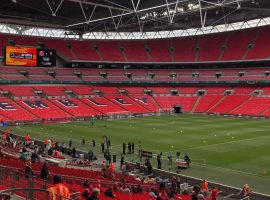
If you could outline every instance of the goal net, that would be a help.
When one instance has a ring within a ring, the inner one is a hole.
[[[123,119],[131,119],[132,115],[130,111],[121,111],[117,112],[108,112],[107,115],[108,120]]]
[[[173,108],[161,108],[157,110],[156,113],[157,116],[168,115],[174,115],[175,113]]]

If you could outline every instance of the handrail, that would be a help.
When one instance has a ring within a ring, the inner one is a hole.
[[[118,184],[122,183],[118,181],[102,180],[86,178],[83,178],[74,176],[60,175],[63,180],[68,179],[76,182],[77,181],[82,182],[82,183],[86,180],[88,180],[90,182],[95,182],[100,181],[101,184],[105,184],[111,185]],[[149,184],[135,183],[126,183],[126,185],[133,186],[139,185],[138,184],[142,186],[142,188],[154,188],[159,186],[147,185]],[[1,167],[6,169],[7,168],[13,172],[15,172],[22,175],[22,176],[25,175],[23,172],[19,171],[20,170],[19,168],[11,167],[6,167],[2,165],[0,165],[0,169]],[[35,176],[31,177],[34,178],[39,181],[41,181],[48,182],[48,181],[41,179]],[[50,177],[51,177],[58,174],[50,173]],[[35,174],[39,173],[38,171],[34,171]]]
[[[33,192],[37,191],[35,192],[44,192],[47,197],[47,200],[49,200],[49,194],[48,190],[36,188],[12,188],[14,189],[9,189],[1,191],[0,192],[0,197],[2,197],[2,195],[7,195],[14,194],[16,192],[23,191],[27,191],[27,193],[31,191]],[[55,194],[56,196],[60,197],[61,200],[75,200],[61,195]],[[70,195],[72,196],[76,195],[79,193],[77,192],[72,194]],[[26,199],[28,200],[28,196],[27,194]]]

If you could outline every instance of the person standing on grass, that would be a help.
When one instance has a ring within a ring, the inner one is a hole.
[[[135,146],[134,147],[134,142],[132,142],[131,145],[132,154],[134,154],[134,150]]]
[[[125,141],[123,144],[123,153],[125,156],[126,145]]]
[[[104,143],[101,143],[102,153],[104,153]]]
[[[128,153],[131,154],[131,144],[132,143],[128,142]]]
[[[122,153],[120,163],[120,168],[121,170],[124,164],[124,157]]]
[[[82,141],[82,145],[85,145],[85,138],[83,136]]]
[[[161,169],[161,154],[158,154],[157,157],[157,164],[158,164],[157,168],[160,169]]]
[[[73,147],[72,146],[72,140],[70,140],[69,143],[69,148]]]
[[[95,139],[93,139],[92,142],[93,148],[95,148],[96,144]]]

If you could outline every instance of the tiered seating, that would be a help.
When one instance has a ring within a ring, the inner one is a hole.
[[[12,120],[19,121],[24,120],[22,121],[35,120],[38,118],[36,117],[28,112],[27,112],[11,100],[5,97],[0,97],[0,102],[1,106],[0,113],[1,116],[4,116],[4,118],[8,118]]]
[[[202,89],[205,89],[207,94],[223,94],[224,92],[227,88],[225,87],[209,87],[205,88]]]
[[[154,98],[158,103],[161,107],[166,109],[168,108],[172,108],[174,106],[181,106],[184,111],[189,112],[191,111],[197,98],[196,96],[155,96]]]
[[[195,48],[197,43],[197,39],[195,37],[193,38],[188,38],[176,39],[172,39],[172,45],[174,49],[174,61],[177,62],[191,62],[195,61]]]
[[[178,89],[179,93],[182,94],[196,94],[198,89],[197,87],[182,87],[178,88],[175,89]]]
[[[74,92],[76,93],[74,94],[81,95],[88,95],[93,94],[92,89],[93,88],[89,86],[79,85],[81,86],[67,85],[63,87],[67,90],[70,90]]]
[[[74,57],[71,51],[67,46],[67,44],[65,40],[61,39],[51,39],[39,38],[38,40],[44,43],[45,47],[51,49],[56,49],[57,53],[59,54],[59,53],[63,55],[69,60],[73,60],[74,58]]]
[[[269,80],[270,76],[265,76],[265,71],[269,71],[268,68],[234,68],[207,69],[174,69],[176,70],[168,69],[153,69],[149,70],[143,69],[130,69],[126,70],[120,69],[88,69],[58,68],[34,68],[29,71],[29,68],[17,67],[0,67],[0,76],[6,80],[23,80],[30,81],[28,80],[41,81],[43,80],[48,81],[53,81],[58,80],[62,81],[81,82],[85,81],[96,82],[117,82],[126,81],[130,82],[134,81],[143,82],[151,82],[155,81],[160,82],[197,81],[234,81],[238,80],[242,81],[251,80]],[[28,71],[29,75],[25,76],[19,74],[19,70]],[[54,71],[56,75],[55,78],[47,74],[48,71]],[[126,78],[125,72],[132,73],[132,79]],[[174,79],[169,76],[171,72],[177,73],[177,77]],[[223,75],[219,78],[216,78],[215,73],[220,71]],[[100,74],[101,71],[107,73],[107,78],[103,78]],[[74,73],[75,71],[81,73],[83,77],[77,77]],[[155,76],[152,80],[148,75],[148,73],[153,73]],[[191,76],[194,73],[199,73],[199,77],[196,78]],[[237,76],[239,72],[246,72],[242,77]]]
[[[93,86],[93,90],[99,90],[100,91],[104,94],[118,94],[118,88],[116,87],[100,86]]]
[[[156,112],[159,108],[156,104],[148,95],[144,94],[139,94],[141,95],[129,95],[133,100],[134,101],[136,102],[143,107],[148,109],[148,110],[152,112]]]
[[[66,112],[69,113],[74,116],[78,117],[87,116],[100,115],[101,113],[89,106],[88,106],[79,100],[78,99],[70,98],[64,98],[66,99],[49,100],[52,102],[60,108]]]
[[[122,95],[106,95],[106,98],[110,100],[110,101],[123,108],[133,113],[147,113],[150,111],[140,106],[131,99],[126,96]]]
[[[72,40],[71,43],[72,48],[74,53],[76,54],[76,58],[79,60],[91,60],[96,61],[100,60],[100,59],[94,47],[91,42],[85,41],[76,41]]]
[[[170,87],[147,87],[147,89],[153,90],[151,91],[155,94],[168,94],[166,95],[170,94],[170,90],[173,88]]]
[[[40,90],[42,91],[49,96],[57,96],[66,95],[64,91],[64,88],[60,86],[34,86],[35,91],[36,90]]]
[[[235,87],[234,89],[233,87],[234,93],[235,94],[251,94],[254,89],[255,88],[245,87]]]
[[[245,95],[231,95],[227,96],[218,104],[212,108],[207,112],[211,113],[215,113],[226,114],[228,113],[235,108],[241,104],[249,98],[251,96]]]
[[[270,53],[269,51],[270,47],[269,28],[265,29],[259,29],[259,35],[258,37],[253,45],[254,45],[248,53],[246,57],[247,60],[258,59],[263,59],[268,58],[270,57]]]
[[[104,114],[112,112],[120,112],[127,111],[127,110],[114,103],[103,97],[94,97],[90,98],[84,98],[80,99],[81,101],[90,106],[94,108],[100,112]]]
[[[147,42],[147,48],[148,46],[150,50],[151,60],[154,62],[171,62],[171,55],[170,48],[171,50],[170,44],[170,40],[156,40],[150,41],[152,40],[148,41]]]
[[[126,185],[141,185],[142,188],[147,190],[145,192],[134,194],[133,193],[129,194],[114,191],[116,198],[114,199],[122,200],[126,199],[133,200],[148,200],[149,196],[148,192],[149,188],[158,188],[158,185],[154,183],[149,183],[145,184],[138,181],[133,177],[115,173],[115,177],[113,182],[110,178],[103,178],[100,172],[96,171],[88,170],[77,169],[67,168],[63,168],[49,164],[48,167],[50,171],[50,175],[56,174],[62,176],[62,183],[69,188],[71,192],[77,192],[83,193],[85,189],[82,185],[83,180],[87,179],[93,182],[101,181],[99,199],[103,200],[107,200],[112,199],[104,195],[104,193],[109,185],[111,187],[116,183],[120,183],[120,179],[124,179]],[[18,159],[10,157],[6,158],[0,158],[0,164],[8,170],[2,178],[1,182],[6,185],[1,185],[1,189],[25,188],[26,185],[28,185],[28,181],[23,174],[20,175],[19,171],[24,169],[25,163]],[[40,188],[44,185],[44,181],[42,181],[35,179],[31,179],[34,188]],[[38,176],[41,168],[41,163],[33,163],[32,166],[35,175]],[[43,199],[42,193],[36,193],[35,191],[34,196],[35,199]],[[25,193],[21,192],[16,192],[16,194],[20,196],[25,198]],[[14,182],[14,180],[13,173],[15,173],[18,181]],[[47,186],[51,186],[51,184],[47,182]],[[82,200],[85,198],[79,198]],[[184,200],[187,199],[183,197]]]
[[[13,35],[0,35],[0,44],[4,46],[7,42],[7,38],[14,40],[17,44],[27,46],[37,46],[39,42],[43,42],[46,48],[56,49],[58,55],[63,56],[69,61],[72,60],[77,60],[100,61],[102,56],[103,61],[154,62],[183,62],[206,61],[218,61],[220,56],[222,61],[233,60],[239,60],[246,59],[250,60],[255,59],[266,59],[270,57],[270,40],[268,36],[269,31],[269,27],[264,27],[232,32],[227,32],[220,34],[214,34],[203,36],[194,36],[169,39],[145,40],[132,41],[128,40],[108,41],[79,41],[72,39],[52,39],[37,37],[33,37]],[[149,54],[146,50],[145,47],[149,47]],[[222,46],[226,46],[223,53]],[[121,52],[120,47],[123,47],[123,52]],[[97,50],[93,48],[97,46]]]
[[[47,74],[47,70],[50,70],[47,68],[42,68],[37,67],[33,68],[30,68],[32,69],[26,68],[21,68],[24,70],[28,72],[28,74],[27,78],[34,81],[50,81],[55,80],[55,78]]]
[[[148,62],[148,57],[146,52],[145,51],[144,45],[143,42],[139,41],[130,41],[128,42],[121,42],[122,47],[123,46],[125,54],[127,58],[127,61],[132,62]]]
[[[33,92],[33,88],[29,86],[26,86],[16,85],[16,87],[12,86],[0,86],[2,88],[0,89],[4,91],[8,91],[14,96],[20,97],[23,96],[35,96],[37,95]]]
[[[206,112],[222,98],[223,98],[223,95],[205,95],[200,97],[199,104],[197,105],[195,110],[193,111],[195,112],[202,113]]]
[[[261,94],[266,95],[270,95],[270,88],[266,87],[262,87],[264,88],[260,88],[263,90],[263,93]]]
[[[144,89],[146,89],[142,87],[138,87],[134,86],[135,87],[120,87],[120,89],[124,89],[124,90],[128,91],[129,94],[140,94],[144,93]]]
[[[18,45],[28,46],[33,47],[37,46],[38,42],[37,37],[25,36],[20,36],[20,37],[13,35],[8,35],[8,39],[15,41],[15,44]]]
[[[98,47],[98,49],[104,61],[125,61],[123,56],[120,50],[120,48],[118,42],[110,41],[106,42],[106,41],[102,42],[95,42],[95,43]]]
[[[205,36],[201,38],[200,39],[200,45],[198,57],[198,61],[209,61],[218,60],[219,57],[221,52],[221,48],[225,41],[227,36],[227,34],[216,34],[209,36]]]
[[[65,112],[57,107],[49,101],[44,99],[39,99],[41,100],[16,100],[17,103],[25,109],[42,119],[62,119],[71,117],[71,115]],[[43,105],[45,105],[46,106],[39,105],[40,106],[35,106],[35,105],[37,102],[38,101],[42,102]],[[27,103],[26,105],[25,101],[29,102],[33,104],[33,107],[30,107]]]
[[[244,55],[248,48],[248,45],[254,40],[257,33],[257,29],[249,29],[251,30],[246,30],[248,31],[248,35],[246,31],[234,32],[232,33],[227,44],[227,48],[226,48],[222,57],[222,60],[242,60]]]
[[[234,111],[229,113],[233,114],[250,115],[262,115],[261,113],[267,109],[270,108],[270,100],[269,98],[261,97],[252,97],[246,102],[238,108],[234,110],[232,110]]]

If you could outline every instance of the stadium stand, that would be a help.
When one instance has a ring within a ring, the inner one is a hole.
[[[171,62],[171,49],[170,40],[161,40],[159,41],[147,41],[147,46],[150,50],[151,60],[153,62]],[[160,48],[161,47],[163,48]]]
[[[107,61],[123,61],[125,60],[120,50],[120,46],[119,46],[118,42],[108,41],[110,42],[100,42],[96,41],[95,44],[98,48],[98,50],[100,53],[102,57],[102,60]]]
[[[94,48],[93,44],[91,42],[75,41],[72,40],[71,43],[72,48],[75,53],[76,57],[76,59],[81,60],[90,60],[99,61],[100,59],[95,49]]]
[[[35,100],[16,100],[16,104],[17,103],[22,107],[41,119],[47,119],[45,120],[54,119],[64,119],[69,118],[72,116],[60,109],[52,103],[50,101],[43,99],[37,99]]]
[[[26,121],[37,120],[38,118],[32,114],[21,107],[13,101],[10,99],[6,97],[0,97],[0,104],[1,108],[0,110],[0,114],[6,118],[11,119],[9,120],[22,121]]]
[[[199,42],[200,42],[199,46],[198,61],[208,61],[219,60],[220,56],[222,52],[222,47],[224,44],[226,40],[227,36],[226,34],[217,34],[219,35],[214,35],[201,37]]]

